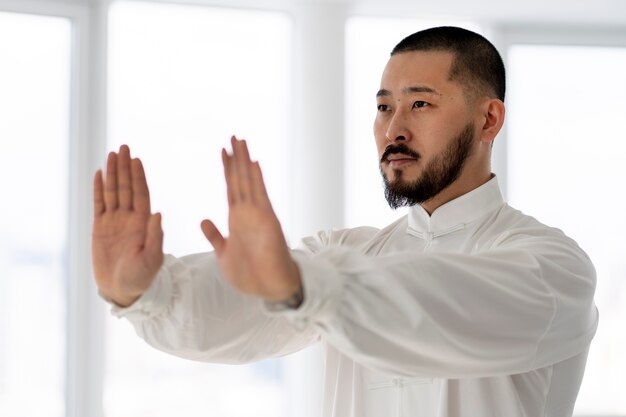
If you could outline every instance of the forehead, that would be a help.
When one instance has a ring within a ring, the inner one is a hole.
[[[442,93],[458,88],[457,84],[449,80],[449,75],[454,56],[451,52],[435,51],[410,51],[396,54],[391,56],[383,72],[381,80],[381,89],[389,90],[392,94],[395,92],[399,92],[413,85],[428,86]]]

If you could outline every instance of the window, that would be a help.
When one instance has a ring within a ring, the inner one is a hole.
[[[198,227],[203,218],[211,218],[227,233],[227,211],[220,153],[233,133],[248,139],[253,158],[260,159],[273,204],[282,220],[289,202],[287,160],[288,154],[291,23],[285,14],[124,1],[112,4],[109,16],[109,148],[114,149],[123,143],[130,144],[132,152],[144,161],[153,200],[153,210],[162,212],[166,252],[181,255],[212,250]],[[111,318],[107,324],[108,338],[104,406],[107,417],[148,416],[281,416],[286,414],[286,400],[283,390],[280,360],[272,360],[249,366],[221,366],[185,361],[156,351],[137,338],[129,323]]]
[[[0,415],[21,417],[40,416],[60,417],[64,414],[65,328],[65,290],[67,271],[66,261],[68,214],[69,94],[71,24],[68,19],[8,13],[0,13],[0,141],[0,177],[2,181],[2,215],[0,219],[0,336]]]
[[[577,404],[577,414],[626,414],[626,401],[621,388],[626,386],[626,356],[626,335],[623,330],[623,319],[626,315],[623,299],[626,294],[624,247],[626,201],[623,184],[626,172],[623,156],[626,151],[626,128],[623,123],[623,99],[626,95],[626,48],[513,45],[509,51],[509,61],[508,178],[509,199],[512,205],[536,217],[544,223],[560,228],[577,241],[590,256],[596,266],[598,281],[595,301],[600,311],[600,325],[592,345],[585,376]]]
[[[303,226],[301,197],[321,181],[312,175],[300,175],[303,161],[326,169],[324,154],[310,154],[301,143],[291,148],[292,133],[303,136],[288,124],[294,118],[303,129],[321,120],[331,139],[341,137],[341,123],[323,115],[332,110],[332,94],[320,98],[299,84],[316,85],[317,74],[299,70],[293,97],[290,68],[340,57],[345,46],[316,35],[321,25],[334,34],[343,27],[345,13],[398,14],[412,11],[372,5],[319,5],[308,2],[271,2],[253,7],[284,10],[294,17],[298,53],[292,54],[292,20],[282,13],[245,10],[252,2],[237,2],[236,9],[170,4],[164,1],[0,0],[0,23],[0,174],[3,194],[0,233],[0,415],[62,417],[172,416],[297,416],[317,414],[318,357],[272,360],[249,366],[221,366],[184,361],[153,350],[135,336],[130,324],[110,317],[90,286],[79,280],[88,276],[88,184],[96,164],[103,162],[105,120],[109,150],[127,142],[144,161],[152,190],[154,209],[164,213],[165,251],[178,255],[211,249],[199,230],[199,220],[208,216],[224,228],[227,219],[219,151],[233,133],[249,139],[253,155],[262,162],[272,200],[288,236],[298,227],[307,229],[324,215]],[[594,342],[576,412],[584,414],[626,414],[626,406],[618,388],[626,385],[623,330],[624,266],[620,236],[625,230],[619,179],[626,177],[618,157],[624,150],[619,97],[624,97],[624,49],[518,46],[511,48],[508,134],[510,179],[504,174],[513,204],[572,235],[589,252],[598,269],[597,301],[601,314],[600,329]],[[384,225],[403,214],[389,210],[384,200],[371,127],[375,113],[375,93],[390,50],[402,37],[440,21],[349,16],[346,26],[346,178],[330,184],[330,195],[345,193],[345,226]],[[544,41],[534,28],[517,27],[511,30]],[[321,212],[325,207],[310,203],[310,213]],[[472,23],[444,22],[481,30]],[[107,345],[102,349],[98,338],[106,332]],[[604,30],[591,20],[589,32]],[[332,202],[344,213],[341,197]],[[103,329],[98,312],[108,318]],[[498,25],[497,11],[488,19]],[[589,209],[593,189],[596,205]],[[301,217],[293,220],[292,205]],[[99,410],[103,394],[105,415]],[[104,376],[99,364],[106,359]],[[204,5],[223,2],[203,0]]]

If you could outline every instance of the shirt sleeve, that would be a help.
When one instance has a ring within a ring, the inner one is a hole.
[[[221,276],[213,252],[177,258],[167,254],[163,266],[147,291],[131,307],[123,308],[113,306],[112,313],[119,317],[126,317],[133,325],[138,335],[155,348],[184,358],[219,363],[244,363],[287,354],[308,346],[320,338],[314,326],[296,326],[286,318],[267,315],[259,299],[236,292]]]
[[[314,325],[323,340],[357,362],[377,370],[409,377],[415,376],[457,378],[517,374],[550,365],[573,356],[587,349],[597,326],[597,311],[594,305],[595,271],[587,256],[572,241],[556,236],[510,237],[488,250],[472,254],[445,253],[425,254],[408,252],[385,255],[368,256],[353,248],[329,247],[312,255],[296,257],[303,279],[305,300],[298,310],[271,312],[287,318],[300,328]]]

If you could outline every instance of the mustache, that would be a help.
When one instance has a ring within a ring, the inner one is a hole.
[[[388,146],[383,153],[380,160],[381,164],[386,161],[388,157],[392,154],[400,154],[408,156],[416,159],[417,161],[421,156],[416,152],[404,144],[400,143],[401,144],[393,144]]]

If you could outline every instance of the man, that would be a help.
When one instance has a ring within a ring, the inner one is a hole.
[[[321,340],[326,350],[324,416],[383,417],[391,416],[466,417],[571,416],[584,370],[588,348],[597,326],[597,313],[593,301],[596,274],[586,254],[560,231],[546,226],[506,205],[490,168],[491,146],[504,121],[505,70],[497,50],[481,36],[459,28],[441,27],[414,33],[395,46],[382,77],[374,129],[387,200],[392,207],[411,205],[408,215],[381,230],[367,227],[323,233],[304,239],[301,249],[290,252],[268,198],[258,163],[250,161],[245,142],[232,137],[232,155],[222,151],[229,206],[229,235],[226,239],[210,220],[202,221],[202,230],[216,251],[179,258],[163,255],[160,214],[151,214],[148,190],[140,160],[130,158],[128,146],[108,155],[106,180],[99,170],[94,181],[95,215],[93,237],[93,259],[96,280],[102,295],[114,304],[114,313],[128,318],[142,337],[159,349],[191,359],[228,363],[242,363],[289,353]]]

